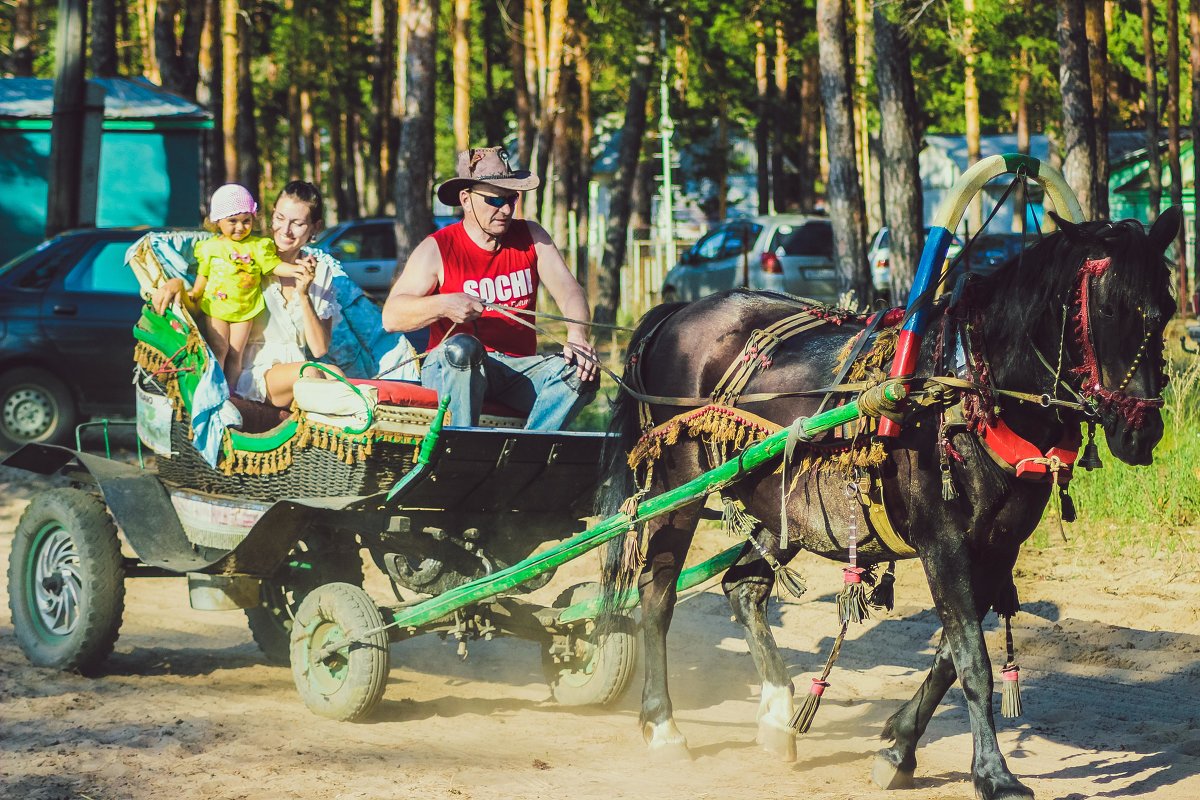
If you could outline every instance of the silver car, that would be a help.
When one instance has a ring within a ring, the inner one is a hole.
[[[715,292],[741,286],[753,289],[780,291],[824,302],[835,302],[838,296],[836,275],[833,263],[833,241],[831,224],[828,218],[793,214],[754,217],[722,223],[704,235],[667,274],[662,289],[663,301],[691,301]]]
[[[322,232],[314,242],[314,246],[329,253],[340,261],[345,273],[365,291],[379,293],[388,291],[398,268],[394,225],[396,220],[387,216],[343,221]],[[439,229],[456,221],[456,217],[440,217],[435,217],[435,227]]]

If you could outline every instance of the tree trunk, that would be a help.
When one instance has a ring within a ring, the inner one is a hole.
[[[146,50],[144,64],[146,78],[152,83],[161,85],[162,79],[159,70],[157,52],[154,29],[156,24],[157,14],[157,0],[133,0],[137,5],[137,11],[140,21],[140,28],[144,36]]]
[[[881,168],[884,221],[890,232],[890,252],[889,259],[892,299],[893,303],[903,302],[911,285],[923,246],[924,212],[918,161],[921,135],[908,40],[895,6],[875,4],[873,17],[876,67],[881,123]]]
[[[549,166],[555,146],[554,139],[557,128],[557,118],[562,116],[563,110],[561,88],[563,83],[564,43],[566,32],[567,0],[550,0],[546,43],[544,92],[541,103],[542,115],[539,131],[538,159],[535,173],[542,175],[549,175]],[[548,206],[546,199],[552,196],[551,188],[544,181],[538,192],[538,209],[540,217],[545,217],[544,209]],[[543,219],[548,226],[555,224],[551,219]]]
[[[239,182],[261,199],[261,178],[253,78],[251,74],[252,42],[246,15],[240,12],[237,16],[238,57],[237,62],[237,121],[235,131],[236,138],[237,172]]]
[[[576,276],[588,297],[592,296],[592,279],[590,239],[591,233],[591,206],[590,187],[592,176],[592,151],[594,132],[592,119],[591,96],[592,73],[590,47],[590,40],[583,24],[577,28],[578,44],[576,62],[576,70],[579,89],[578,123],[579,129],[579,167],[576,180],[577,196],[578,252],[576,258]]]
[[[1168,166],[1171,180],[1170,193],[1172,206],[1183,207],[1183,185],[1180,158],[1180,89],[1178,32],[1178,0],[1167,0],[1167,26],[1168,48],[1167,54],[1168,84],[1167,124],[1168,128]],[[1180,225],[1177,241],[1178,296],[1182,302],[1189,296],[1185,226]]]
[[[407,38],[405,106],[398,153],[396,189],[396,231],[398,264],[403,265],[416,245],[433,230],[432,203],[435,122],[436,38],[439,0],[408,0],[409,6],[406,15],[401,22]]]
[[[294,77],[289,82],[287,93],[288,121],[288,180],[298,180],[303,176],[301,134],[301,117],[300,94]]]
[[[865,212],[856,153],[853,119],[853,103],[849,82],[850,66],[845,44],[847,36],[845,12],[842,0],[817,0],[817,27],[820,63],[820,82],[829,152],[828,212],[832,222],[834,243],[834,257],[840,293],[853,292],[853,302],[865,305],[871,294],[865,243]]]
[[[223,112],[223,67],[221,35],[220,0],[202,0],[205,4],[205,21],[203,25],[199,50],[198,69],[197,102],[213,115],[213,128],[205,134],[204,156],[206,177],[205,196],[219,185],[225,182],[225,168],[224,151],[225,130]]]
[[[1095,208],[1098,219],[1108,219],[1110,215],[1108,190],[1109,168],[1109,135],[1108,68],[1107,33],[1104,15],[1104,0],[1086,0],[1086,36],[1088,43],[1089,73],[1091,85],[1094,127],[1094,146],[1096,163],[1094,187]]]
[[[117,12],[115,0],[91,0],[90,22],[91,26],[91,69],[95,77],[112,77],[118,75],[117,46]]]
[[[870,63],[871,15],[867,0],[854,0],[854,106],[860,176],[862,182],[866,220],[874,223],[873,228],[880,224],[880,202],[879,187],[873,179],[868,112],[868,76],[873,68]]]
[[[506,132],[505,116],[509,105],[497,90],[495,70],[498,53],[502,58],[505,51],[498,46],[500,41],[507,41],[497,34],[500,27],[497,23],[500,10],[499,3],[485,2],[482,6],[482,37],[485,45],[482,49],[485,102],[483,106],[484,114],[485,144],[491,145],[503,142]]]
[[[224,150],[225,174],[228,180],[237,180],[239,175],[238,164],[237,133],[239,125],[238,81],[239,46],[238,35],[238,13],[240,9],[240,0],[221,0],[222,81],[223,119],[225,129]]]
[[[974,0],[963,0],[964,16],[963,42],[964,72],[964,110],[968,168],[979,161],[981,152],[979,94],[975,71],[976,59],[974,36],[975,6]],[[970,202],[968,214],[969,234],[977,234],[983,222],[982,201],[982,192],[977,192]]]
[[[608,324],[614,323],[620,303],[620,270],[626,259],[626,236],[632,210],[632,190],[638,168],[647,121],[646,110],[658,29],[658,21],[647,6],[640,40],[637,46],[636,63],[631,76],[616,174],[611,188],[609,221],[603,258],[598,277],[598,295],[594,316],[595,321]]]
[[[1141,0],[1141,6],[1143,25],[1143,45],[1145,76],[1145,106],[1146,144],[1148,156],[1149,200],[1148,222],[1153,222],[1157,218],[1161,204],[1162,190],[1162,175],[1159,146],[1157,69],[1153,35],[1154,9],[1153,0]]]
[[[541,117],[542,85],[539,79],[537,33],[540,15],[540,0],[524,0],[523,5],[524,22],[523,35],[523,63],[521,67],[524,74],[530,113],[529,127],[526,133],[529,138],[526,145],[527,159],[521,163],[528,168],[532,168],[538,157],[538,122]],[[535,9],[539,9],[539,13],[535,15]]]
[[[510,36],[510,63],[514,94],[514,99],[517,134],[518,161],[523,168],[528,168],[531,162],[534,135],[533,114],[531,94],[533,90],[527,78],[525,70],[528,62],[525,51],[525,37],[515,30]],[[515,20],[525,20],[524,0],[511,0],[510,17]]]
[[[466,151],[470,146],[470,61],[469,32],[470,0],[454,0],[454,15],[452,49],[453,55],[453,128],[456,152]]]
[[[800,164],[797,188],[799,206],[802,211],[812,211],[816,208],[817,198],[816,185],[820,171],[820,142],[823,125],[823,114],[819,92],[819,81],[820,75],[818,54],[814,53],[804,60],[802,67],[799,116]]]
[[[788,73],[788,45],[782,21],[777,21],[774,26],[775,38],[774,78],[775,96],[776,100],[771,109],[771,125],[773,141],[771,167],[774,208],[779,212],[795,211],[791,176],[785,174],[785,165],[784,154],[787,149],[785,142],[791,127],[791,118],[788,107],[789,96]]]
[[[1094,150],[1091,87],[1088,65],[1088,46],[1085,37],[1085,15],[1082,0],[1057,0],[1058,40],[1060,58],[1059,81],[1063,107],[1064,178],[1077,195],[1085,219],[1095,219],[1093,187],[1096,162]]]
[[[552,183],[550,188],[551,212],[549,220],[552,224],[553,235],[560,248],[566,248],[569,236],[570,212],[572,196],[572,164],[571,117],[565,110],[573,104],[574,83],[570,61],[565,55],[565,48],[560,48],[560,65],[557,81],[557,94],[554,99],[553,129],[551,134],[552,146]],[[574,252],[569,252],[568,259],[574,262]]]
[[[718,118],[717,123],[717,146],[713,156],[713,165],[716,200],[715,210],[708,215],[713,220],[719,222],[726,219],[728,212],[729,150],[729,132],[728,103],[723,96],[717,107]]]
[[[33,69],[36,53],[36,44],[37,26],[35,10],[36,0],[15,0],[13,14],[13,33],[11,53],[7,61],[7,70],[17,77],[34,77]]]
[[[767,58],[764,23],[761,18],[755,20],[755,54],[756,108],[755,143],[757,162],[757,210],[760,215],[771,214],[771,190],[769,124],[771,113],[767,64]]]
[[[397,7],[395,0],[372,0],[372,75],[372,111],[369,124],[369,157],[366,163],[366,181],[372,197],[367,206],[377,215],[385,215],[393,190],[388,182],[388,165],[392,150],[391,133],[393,124],[392,99],[394,88]]]
[[[1027,47],[1021,47],[1018,56],[1018,70],[1016,120],[1017,151],[1028,156],[1030,150],[1029,94],[1031,85],[1030,56]],[[1025,230],[1025,222],[1027,214],[1027,197],[1025,187],[1018,185],[1013,196],[1015,213],[1013,214],[1012,232],[1021,232]],[[1030,7],[1030,0],[1025,0],[1024,7],[1027,12]]]
[[[181,38],[176,36],[179,29],[180,0],[159,0],[154,26],[155,47],[163,88],[191,99],[196,99],[197,87],[199,80],[199,65],[200,43],[206,17],[205,0],[188,0],[182,11],[184,15]]]

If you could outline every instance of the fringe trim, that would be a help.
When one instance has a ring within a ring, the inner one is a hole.
[[[865,380],[879,373],[886,374],[894,358],[900,327],[894,326],[881,329],[876,333],[874,342],[870,349],[860,355],[853,364],[845,379],[849,382],[856,382]],[[856,342],[857,337],[851,337],[842,347],[832,371],[833,376],[839,374]]]
[[[750,413],[720,405],[710,405],[678,415],[645,433],[628,454],[628,465],[635,473],[644,466],[651,466],[658,462],[667,448],[676,444],[683,435],[699,440],[707,448],[713,464],[723,463],[738,452],[782,429],[780,425]],[[859,444],[851,442],[825,443],[798,443],[797,448],[797,467],[794,480],[814,469],[848,475],[857,469],[879,466],[887,457],[882,441]]]

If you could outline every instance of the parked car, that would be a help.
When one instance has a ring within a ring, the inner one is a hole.
[[[313,246],[329,253],[340,261],[344,270],[351,279],[367,292],[383,293],[389,290],[398,268],[395,235],[395,219],[388,217],[372,217],[341,222],[323,231],[313,242]],[[457,221],[459,217],[449,216],[436,216],[434,220],[436,228],[440,229]]]
[[[709,231],[681,257],[679,263],[668,272],[662,288],[663,301],[691,301],[715,292],[737,286],[785,292],[831,303],[837,299],[837,281],[833,263],[832,227],[828,218],[789,214],[764,216],[726,222]]]
[[[890,287],[890,229],[884,226],[876,233],[868,254],[868,259],[874,288],[879,291],[887,291]],[[954,233],[947,254],[947,259],[952,260],[956,257],[963,247],[962,237]],[[930,227],[925,227],[923,236],[928,237]]]
[[[130,381],[134,342],[131,332],[144,304],[134,275],[124,264],[128,246],[147,231],[127,228],[82,230],[60,234],[0,267],[0,449],[9,450],[28,442],[70,442],[76,422],[86,416],[105,414],[133,416],[134,396]]]

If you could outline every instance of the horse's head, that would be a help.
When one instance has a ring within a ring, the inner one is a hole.
[[[1178,232],[1182,214],[1176,207],[1163,212],[1148,232],[1137,222],[1074,224],[1059,220],[1064,241],[1056,248],[1063,264],[1075,270],[1065,297],[1070,320],[1066,334],[1075,365],[1070,369],[1079,392],[1098,414],[1112,454],[1131,465],[1151,464],[1153,449],[1163,434],[1162,393],[1167,381],[1164,369],[1164,328],[1176,309],[1164,253]]]

